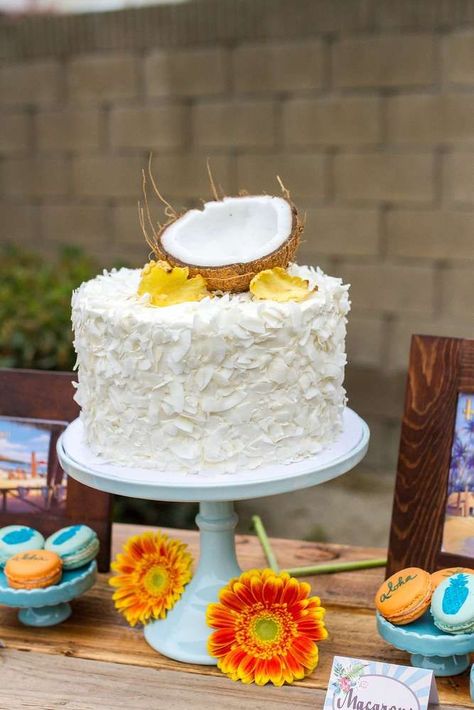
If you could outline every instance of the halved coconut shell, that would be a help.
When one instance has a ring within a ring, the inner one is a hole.
[[[202,210],[190,210],[180,215],[176,215],[155,234],[152,247],[158,259],[164,260],[174,266],[188,266],[190,276],[202,275],[206,281],[209,289],[234,292],[247,291],[253,277],[261,271],[275,267],[286,268],[294,258],[298,247],[303,226],[296,209],[288,196],[278,197],[263,195],[229,197],[205,203]],[[278,227],[273,234],[270,213],[273,209],[274,213],[273,219]],[[248,217],[250,211],[256,214],[245,221],[243,216]],[[242,228],[239,232],[239,219],[243,220]],[[236,255],[240,257],[238,261],[232,262]],[[253,258],[252,249],[258,256]]]

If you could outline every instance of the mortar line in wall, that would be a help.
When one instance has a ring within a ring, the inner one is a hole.
[[[382,334],[381,357],[381,361],[379,365],[382,370],[385,365],[391,362],[390,352],[391,344],[391,336],[396,320],[396,314],[392,313],[382,313]]]
[[[436,146],[433,155],[433,181],[434,195],[433,206],[441,209],[444,202],[443,180],[446,156],[448,152],[446,148],[442,146]]]
[[[381,203],[379,208],[378,221],[378,235],[379,257],[382,260],[386,260],[389,251],[388,246],[388,219],[389,203]]]
[[[438,261],[433,264],[434,299],[433,306],[433,315],[436,319],[443,315],[443,302],[445,302],[444,294],[445,288],[445,279],[443,278],[448,269],[448,265],[446,261]]]
[[[117,241],[116,236],[116,227],[115,212],[116,200],[113,198],[106,198],[105,202],[106,210],[106,225],[108,234],[108,238],[106,238],[106,242],[104,246],[116,246]]]
[[[332,89],[334,92],[334,57],[335,37],[332,35],[328,35],[322,38],[322,75],[323,79],[322,84],[322,89],[328,94],[330,94]]]
[[[330,205],[334,203],[336,199],[336,197],[335,158],[341,151],[336,147],[331,147],[323,153],[324,158],[323,167],[323,178],[325,183],[323,193],[323,205]]]

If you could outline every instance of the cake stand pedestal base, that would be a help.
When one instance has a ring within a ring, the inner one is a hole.
[[[449,656],[425,656],[421,654],[411,654],[411,662],[413,666],[433,671],[436,676],[453,676],[463,673],[470,665],[469,655],[465,654]]]
[[[474,633],[464,634],[446,634],[436,627],[428,610],[422,617],[406,625],[400,626],[393,625],[377,612],[376,617],[378,630],[383,639],[397,648],[408,652],[413,666],[433,671],[435,676],[453,676],[463,673],[470,665],[469,654],[474,651]]]
[[[66,602],[50,606],[26,608],[19,610],[18,617],[21,623],[28,626],[43,627],[52,626],[61,623],[70,617],[72,610],[70,604]]]
[[[210,631],[206,623],[206,611],[209,603],[218,601],[219,590],[228,583],[230,579],[240,575],[241,571],[237,563],[234,538],[234,530],[238,520],[232,502],[218,502],[208,501],[200,503],[200,511],[196,518],[196,522],[200,530],[200,557],[198,566],[192,580],[187,587],[181,598],[165,619],[152,622],[147,625],[144,632],[146,641],[156,650],[172,659],[184,662],[208,665],[215,665],[216,660],[207,654],[207,641]]]

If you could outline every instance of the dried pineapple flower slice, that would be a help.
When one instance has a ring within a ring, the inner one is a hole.
[[[277,302],[302,301],[318,287],[310,290],[308,281],[297,276],[292,276],[284,269],[280,267],[276,267],[262,271],[255,276],[250,283],[250,290],[252,294],[256,299],[267,300],[272,300]]]
[[[189,278],[189,269],[185,267],[172,267],[165,261],[152,261],[143,268],[137,292],[138,296],[149,295],[149,305],[157,307],[171,306],[185,302],[193,302],[198,301],[210,295],[207,288],[205,279],[199,275]]]

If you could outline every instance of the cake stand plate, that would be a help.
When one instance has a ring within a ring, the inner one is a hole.
[[[380,635],[389,643],[398,649],[406,651],[411,654],[411,662],[413,666],[432,670],[436,676],[453,676],[464,672],[470,664],[469,654],[474,652],[474,633],[466,634],[446,634],[434,625],[431,614],[428,610],[421,618],[407,625],[399,626],[394,625],[385,619],[377,612],[377,627]]]
[[[56,625],[66,620],[72,613],[69,602],[82,594],[92,587],[97,577],[97,566],[95,560],[84,566],[74,570],[65,570],[59,584],[40,589],[18,589],[9,587],[4,572],[0,570],[0,604],[19,609],[18,618],[25,625],[42,627]]]
[[[158,470],[114,465],[93,454],[85,443],[82,422],[78,419],[71,423],[59,439],[57,446],[59,459],[66,473],[84,484],[96,489],[125,496],[164,501],[199,502],[200,511],[196,519],[200,532],[200,558],[195,574],[179,601],[165,619],[152,622],[145,627],[145,638],[154,649],[175,660],[214,666],[215,660],[207,654],[207,641],[210,631],[206,624],[205,617],[208,604],[217,601],[219,591],[232,578],[241,573],[236,557],[234,535],[237,518],[233,508],[233,501],[260,497],[294,491],[320,484],[343,474],[353,468],[364,456],[368,448],[369,436],[368,425],[354,412],[346,407],[343,418],[343,430],[337,440],[318,454],[299,462],[285,465],[276,464],[230,474],[202,471],[197,474],[182,471],[162,472]]]

